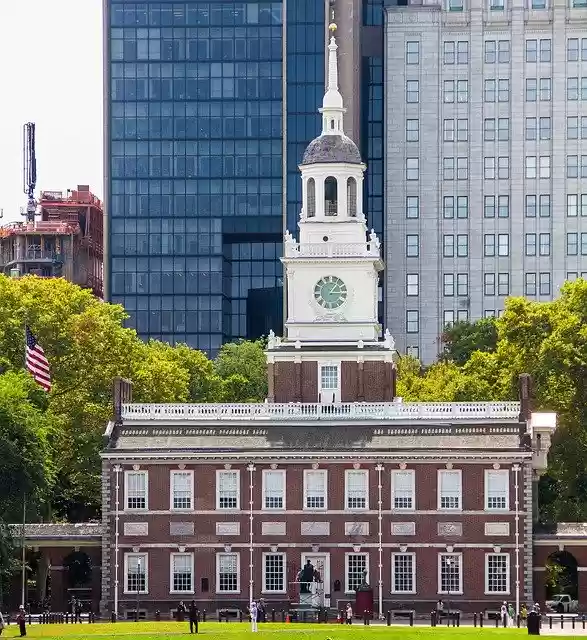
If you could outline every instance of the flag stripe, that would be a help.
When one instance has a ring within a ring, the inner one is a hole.
[[[42,347],[38,344],[36,338],[26,326],[26,344],[25,361],[26,367],[38,384],[47,392],[51,390],[51,379],[49,363],[45,355]]]

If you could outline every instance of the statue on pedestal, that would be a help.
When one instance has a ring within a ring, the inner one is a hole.
[[[312,593],[312,583],[320,581],[320,576],[318,571],[314,567],[308,558],[306,565],[299,571],[297,578],[298,582],[300,582],[300,593],[305,594]]]

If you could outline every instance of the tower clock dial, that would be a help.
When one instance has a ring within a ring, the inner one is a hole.
[[[314,297],[319,305],[326,309],[336,309],[342,306],[346,300],[348,295],[347,287],[341,279],[335,276],[325,276],[318,281],[314,288]]]

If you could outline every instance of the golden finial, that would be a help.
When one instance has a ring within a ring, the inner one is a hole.
[[[331,23],[328,28],[330,31],[334,33],[337,29],[337,25],[335,23]]]

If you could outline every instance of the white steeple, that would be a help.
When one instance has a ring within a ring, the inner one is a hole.
[[[322,135],[344,135],[343,126],[343,115],[346,110],[343,106],[343,98],[339,91],[338,85],[337,46],[334,35],[337,28],[336,23],[332,23],[328,26],[331,33],[332,33],[328,47],[328,79],[327,88],[323,100],[322,108],[319,110],[323,117],[323,122]]]

